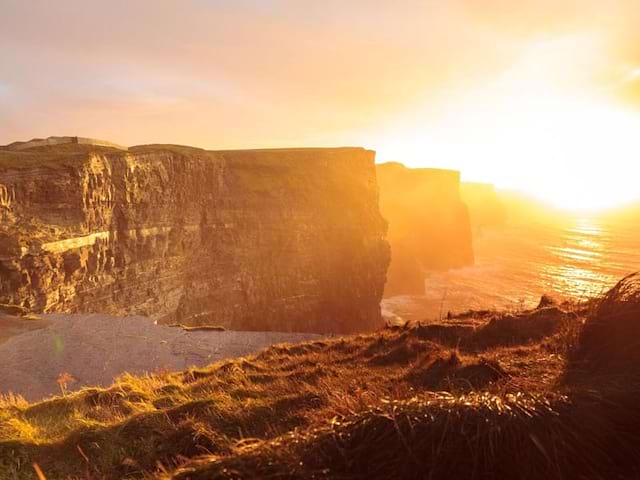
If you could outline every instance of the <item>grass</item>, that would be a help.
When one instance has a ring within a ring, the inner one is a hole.
[[[31,405],[16,396],[0,398],[0,479],[36,479],[35,463],[47,479],[157,478],[179,480],[223,478],[436,478],[636,478],[640,468],[636,446],[640,440],[640,407],[635,400],[640,389],[638,364],[624,371],[624,375],[596,381],[588,375],[571,375],[572,371],[590,372],[577,353],[589,348],[587,331],[598,321],[598,311],[562,306],[512,314],[490,313],[447,320],[435,325],[420,325],[293,345],[276,345],[256,355],[181,372],[162,372],[144,377],[123,375],[108,389],[86,389]]]
[[[624,475],[637,473],[638,460],[636,445],[624,438],[611,433],[621,431],[620,419],[610,414],[611,409],[598,398],[574,399],[559,395],[495,395],[476,393],[460,396],[436,393],[402,401],[391,401],[347,418],[336,418],[329,424],[314,430],[281,437],[275,440],[238,446],[231,455],[209,456],[190,462],[165,478],[176,480],[200,480],[216,478],[282,478],[295,479],[314,478],[401,479],[438,478],[638,478]],[[638,428],[638,407],[629,406],[630,428]]]
[[[577,367],[601,374],[610,375],[628,374],[630,369],[636,372],[640,365],[640,272],[626,277],[607,293],[603,297],[594,308],[591,321],[586,325],[582,334],[582,341],[575,350],[572,359]]]
[[[62,169],[72,166],[76,166],[83,163],[89,155],[97,153],[101,154],[121,156],[127,152],[107,147],[88,145],[65,144],[63,145],[37,147],[21,151],[13,151],[0,149],[0,171],[7,170],[17,170],[38,168],[41,169]]]

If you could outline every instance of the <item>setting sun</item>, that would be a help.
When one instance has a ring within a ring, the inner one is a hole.
[[[462,171],[466,180],[494,182],[501,187],[524,191],[559,208],[574,210],[593,210],[616,206],[638,198],[636,183],[640,170],[637,163],[640,156],[640,114],[614,97],[612,92],[593,82],[600,59],[596,41],[586,36],[534,43],[528,46],[516,62],[491,81],[459,94],[453,93],[446,106],[439,110],[431,108],[415,111],[401,128],[387,135],[383,131],[380,154],[384,157],[405,159],[411,166],[430,165],[454,166]],[[637,70],[629,72],[623,81],[633,81],[637,76]]]

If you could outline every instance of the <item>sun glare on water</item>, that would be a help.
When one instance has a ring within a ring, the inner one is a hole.
[[[587,40],[581,37],[535,43],[525,50],[520,59],[490,83],[471,89],[449,99],[440,112],[417,112],[401,134],[387,137],[379,151],[384,156],[409,159],[406,163],[412,166],[435,166],[462,170],[463,179],[493,183],[500,187],[521,190],[557,207],[570,210],[583,211],[606,209],[637,199],[639,195],[636,185],[640,170],[640,113],[615,98],[610,90],[596,85],[586,72],[596,69],[599,53]]]

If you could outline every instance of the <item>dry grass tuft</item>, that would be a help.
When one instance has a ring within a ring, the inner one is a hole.
[[[445,357],[439,356],[432,358],[428,357],[409,371],[406,378],[414,385],[428,390],[441,391],[471,391],[484,388],[493,383],[509,376],[497,361],[484,359],[465,360],[461,359],[458,353],[454,351]]]
[[[570,314],[556,307],[546,307],[532,311],[514,315],[508,314],[495,316],[488,323],[473,334],[468,344],[484,348],[499,346],[521,345],[534,341],[538,341],[559,331]]]
[[[554,305],[512,315],[484,312],[431,324],[293,345],[277,345],[252,356],[177,373],[160,371],[142,378],[124,374],[108,389],[86,389],[31,405],[17,397],[0,397],[0,478],[33,479],[35,463],[49,480],[73,478],[109,479],[132,478],[196,479],[278,478],[283,479],[488,478],[637,478],[640,474],[640,421],[638,351],[624,347],[637,344],[638,316],[626,289],[615,289],[593,310]],[[583,371],[580,382],[567,382],[570,372]],[[595,380],[603,369],[608,372],[606,384]],[[591,315],[583,329],[585,315]]]
[[[302,434],[288,435],[269,442],[258,442],[237,450],[230,456],[207,458],[191,462],[165,478],[179,480],[285,478],[290,479],[331,479],[335,478],[380,479],[518,478],[522,479],[615,478],[627,472],[638,458],[634,445],[615,438],[618,425],[603,412],[608,408],[597,398],[580,399],[576,402],[559,395],[531,396],[522,394],[497,396],[474,393],[462,396],[433,394],[403,402],[389,402],[347,418],[336,418],[331,424]],[[597,416],[592,422],[584,422],[586,411]],[[630,440],[638,440],[640,434],[637,430]],[[640,426],[640,417],[636,417],[634,427]]]
[[[617,375],[640,375],[640,274],[636,273],[625,277],[596,304],[595,310],[586,323],[579,337],[578,346],[573,357],[576,367],[596,372]]]

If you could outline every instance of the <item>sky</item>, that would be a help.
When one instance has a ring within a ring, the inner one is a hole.
[[[519,189],[569,208],[605,207],[638,198],[640,145],[640,3],[636,0],[386,0],[229,0],[83,0],[0,0],[0,144],[52,135],[94,136],[122,144],[177,143],[214,149],[356,145],[376,150],[378,161],[400,161],[408,165],[459,169],[466,180],[490,182],[500,187]]]

